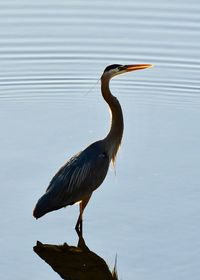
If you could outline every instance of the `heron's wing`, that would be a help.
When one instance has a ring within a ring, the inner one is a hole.
[[[86,149],[80,153],[70,159],[58,172],[53,178],[48,188],[47,187],[47,192],[51,193],[52,200],[57,204],[63,206],[74,203],[80,200],[86,196],[92,193],[103,181],[107,173],[109,165],[109,158],[105,152],[104,152],[99,144],[94,143]]]

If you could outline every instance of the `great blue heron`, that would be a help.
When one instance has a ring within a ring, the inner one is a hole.
[[[95,190],[101,185],[105,178],[111,161],[115,162],[116,155],[122,139],[124,125],[123,124],[123,113],[119,102],[115,96],[113,96],[109,88],[109,81],[115,76],[126,72],[148,68],[152,66],[151,64],[123,65],[115,64],[106,67],[101,77],[101,89],[103,98],[107,103],[111,111],[111,125],[110,130],[105,138],[90,145],[84,150],[80,152],[67,161],[67,162],[56,174],[51,181],[45,193],[38,201],[33,212],[33,216],[38,219],[47,213],[75,203],[80,201],[80,213],[75,228],[78,234],[82,234],[82,220],[83,212],[94,190]]]

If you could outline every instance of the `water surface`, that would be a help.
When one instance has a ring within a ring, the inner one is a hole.
[[[200,62],[199,46],[200,42],[200,5],[198,1],[187,2],[177,1],[156,1],[146,2],[126,0],[122,2],[114,1],[42,1],[0,1],[0,93],[1,155],[0,159],[1,173],[1,240],[0,279],[58,279],[60,278],[31,251],[37,239],[45,243],[59,244],[66,241],[70,244],[76,243],[77,239],[73,228],[78,214],[78,206],[69,207],[48,215],[36,222],[32,217],[32,208],[45,189],[57,169],[71,156],[92,142],[105,136],[109,127],[109,114],[101,96],[99,79],[105,67],[113,63],[154,63],[155,67],[147,70],[130,73],[112,80],[111,86],[112,91],[119,99],[124,110],[125,128],[123,142],[117,161],[115,171],[111,168],[104,183],[93,196],[85,212],[85,238],[89,247],[113,266],[116,253],[118,257],[118,268],[120,279],[166,280],[171,279],[199,279],[200,270],[199,265],[200,252],[199,235],[200,231],[199,214],[200,210],[199,171],[199,158],[200,84],[199,80]]]

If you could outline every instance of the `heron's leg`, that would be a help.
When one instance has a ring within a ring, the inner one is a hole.
[[[79,216],[76,224],[75,229],[79,237],[82,236],[83,228],[83,221],[82,223],[83,212],[90,199],[91,195],[89,195],[86,197],[80,202],[79,207]]]

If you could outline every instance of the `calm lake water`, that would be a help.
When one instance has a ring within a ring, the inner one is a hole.
[[[122,104],[125,122],[125,133],[115,169],[111,168],[104,183],[94,194],[85,212],[84,219],[84,237],[90,249],[102,257],[112,268],[117,253],[119,278],[126,280],[178,280],[199,279],[200,271],[199,263],[200,259],[200,188],[199,184],[200,146],[200,83],[199,79],[200,65],[200,1],[140,1],[136,0],[114,1],[66,1],[0,0],[0,155],[1,206],[0,221],[0,278],[5,280],[60,279],[54,271],[33,253],[32,248],[38,239],[44,243],[61,244],[65,242],[76,245],[77,239],[74,228],[78,213],[78,206],[69,207],[49,214],[37,221],[32,216],[32,210],[38,198],[42,195],[55,172],[68,158],[92,142],[105,136],[109,127],[109,112],[101,96],[99,79],[105,67],[113,63],[153,63],[154,68],[122,75],[112,81],[111,88]]]

